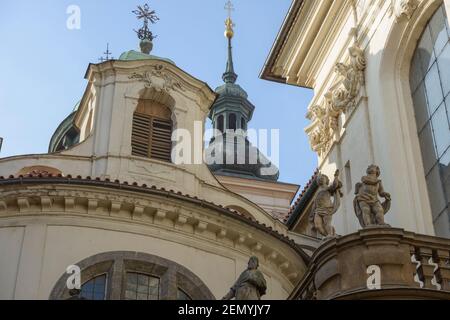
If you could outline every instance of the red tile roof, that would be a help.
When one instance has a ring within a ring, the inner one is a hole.
[[[314,173],[310,179],[303,188],[301,192],[294,203],[291,207],[289,212],[283,220],[284,223],[287,223],[300,204],[307,194],[307,192],[313,185],[313,183],[316,179],[319,172],[317,168]]]

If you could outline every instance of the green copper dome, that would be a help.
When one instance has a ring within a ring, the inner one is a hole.
[[[76,114],[80,105],[80,100],[75,106],[69,116],[66,117],[60,124],[53,134],[49,144],[49,153],[53,153],[67,149],[73,145],[79,142],[79,133],[73,122]]]
[[[163,61],[168,62],[175,65],[173,61],[169,59],[147,54],[133,50],[132,50],[124,52],[120,55],[119,60],[124,61],[146,60],[150,60],[150,59]]]
[[[220,96],[230,96],[239,97],[245,99],[249,98],[247,93],[241,86],[234,83],[226,83],[221,86],[217,87],[215,91]]]

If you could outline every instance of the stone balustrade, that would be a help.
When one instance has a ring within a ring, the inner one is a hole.
[[[446,239],[416,234],[399,229],[391,228],[368,228],[352,234],[326,241],[315,251],[305,275],[291,295],[290,299],[308,300],[319,299],[450,299],[450,239]]]

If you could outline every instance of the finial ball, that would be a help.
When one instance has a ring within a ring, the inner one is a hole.
[[[232,18],[228,18],[225,22],[226,29],[224,35],[225,33],[225,37],[229,39],[233,38],[234,34],[234,30],[233,29],[234,25],[231,19]]]
[[[153,42],[148,39],[142,39],[140,43],[141,52],[145,54],[149,54],[153,48]]]
[[[234,34],[233,30],[226,30],[224,34],[226,38],[233,38]]]

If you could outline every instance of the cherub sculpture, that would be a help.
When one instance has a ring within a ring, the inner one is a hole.
[[[340,205],[340,198],[343,196],[340,190],[342,188],[342,184],[339,180],[339,170],[337,170],[334,176],[334,181],[330,187],[330,182],[329,177],[323,174],[319,174],[316,180],[319,188],[315,199],[314,200],[310,217],[310,221],[313,225],[313,230],[317,231],[325,238],[335,237],[335,230],[331,223],[332,221],[332,217],[337,211]]]
[[[383,187],[382,182],[379,178],[381,173],[379,167],[375,165],[370,165],[367,170],[367,175],[362,177],[361,182],[357,183],[355,187],[354,209],[361,225],[364,228],[371,226],[390,226],[384,222],[384,215],[389,211],[391,203],[391,197],[389,193],[385,192]],[[385,198],[385,202],[381,203],[378,196]]]
[[[236,282],[230,290],[221,300],[230,300],[234,298],[237,300],[260,300],[262,296],[266,294],[267,286],[266,281],[262,272],[258,270],[259,265],[259,261],[257,257],[254,256],[249,259],[248,268],[242,273]]]

